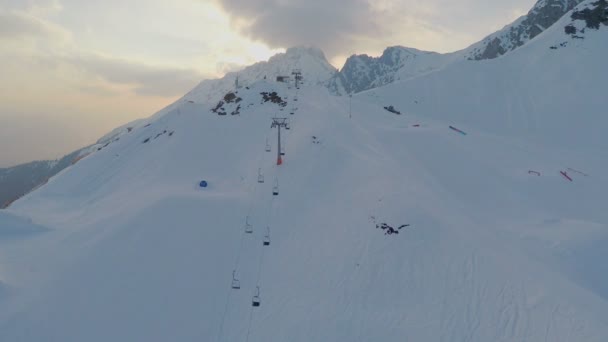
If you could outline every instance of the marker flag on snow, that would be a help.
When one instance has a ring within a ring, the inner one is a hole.
[[[463,135],[467,135],[467,133],[463,131],[452,126],[449,126],[449,128]]]

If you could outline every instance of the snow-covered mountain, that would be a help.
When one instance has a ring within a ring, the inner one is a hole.
[[[333,79],[330,87],[335,93],[343,95],[360,92],[385,85],[398,80],[404,80],[436,70],[463,59],[478,60],[494,59],[522,46],[551,26],[583,0],[539,0],[527,15],[521,17],[501,30],[490,35],[479,42],[465,49],[452,53],[442,54],[403,47],[388,47],[380,57],[372,57],[365,55],[355,55],[349,58],[341,70]]]
[[[584,0],[539,0],[527,15],[521,17],[513,23],[507,26],[501,30],[488,36],[481,41],[466,49],[465,56],[470,59],[479,60],[493,59],[512,51],[522,46],[537,36],[550,27],[567,13]]]
[[[303,80],[304,84],[315,85],[328,85],[330,81],[334,76],[337,71],[327,60],[324,54],[320,49],[312,47],[292,47],[285,52],[271,57],[269,61],[260,62],[246,68],[238,72],[229,73],[221,79],[209,80],[205,80],[186,95],[182,100],[184,102],[196,100],[197,102],[206,101],[216,101],[219,96],[235,90],[237,78],[239,87],[246,87],[262,79],[274,82],[278,76],[285,76],[289,78],[288,83],[294,84],[295,76],[291,74],[296,70],[306,70],[306,74]]]
[[[608,143],[603,127],[608,124],[608,117],[602,114],[606,95],[604,59],[607,47],[606,32],[608,15],[605,11],[606,3],[602,1],[588,1],[581,4],[534,40],[509,54],[509,58],[481,62],[464,60],[448,65],[439,72],[427,74],[417,78],[399,82],[364,93],[368,99],[386,105],[386,97],[394,99],[390,104],[407,113],[417,113],[426,117],[451,121],[497,134],[523,138],[543,144],[571,149],[581,146],[600,152],[608,148]]]
[[[45,182],[51,177],[72,164],[73,160],[78,157],[79,153],[75,152],[56,160],[36,161],[7,168],[0,168],[0,208],[4,208],[15,200],[31,191]]]
[[[139,125],[143,125],[144,120],[137,120],[128,124],[115,129],[101,138],[93,145],[82,148],[64,156],[56,160],[51,160],[35,161],[7,168],[0,168],[0,209],[6,208],[17,199],[27,194],[31,191],[43,185],[52,177],[86,157],[95,151],[100,151],[112,143],[119,140],[122,135],[129,132]]]
[[[608,217],[605,196],[608,187],[605,127],[604,57],[608,51],[608,24],[604,1],[588,0],[526,45],[500,58],[482,62],[461,60],[437,70],[348,97],[333,96],[324,83],[333,72],[315,50],[294,50],[239,74],[240,89],[235,89],[235,74],[214,82],[206,82],[177,102],[147,120],[109,134],[91,154],[0,213],[0,341],[405,341],[604,341],[608,338]],[[283,165],[277,165],[277,132],[270,122],[276,117],[287,117],[289,129],[282,130]],[[273,77],[293,68],[301,69],[305,82],[300,90]],[[400,116],[383,108],[390,104],[401,112]]]
[[[355,55],[347,59],[346,63],[333,80],[332,88],[339,94],[348,94],[357,93],[391,83],[397,80],[406,79],[436,70],[456,60],[460,56],[456,54],[441,54],[433,52],[422,51],[415,49],[397,46],[387,48],[380,57],[371,57],[367,55]]]

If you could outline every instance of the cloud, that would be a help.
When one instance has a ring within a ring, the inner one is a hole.
[[[323,49],[330,58],[356,53],[375,51],[379,52],[386,46],[403,45],[444,52],[460,49],[491,33],[497,22],[506,25],[514,8],[525,8],[532,5],[535,0],[514,0],[507,2],[480,0],[432,0],[426,1],[408,0],[214,0],[231,18],[233,26],[242,34],[254,39],[262,41],[273,47],[288,47],[296,45],[314,45]]]
[[[341,0],[308,0],[304,1],[274,0],[218,0],[220,6],[233,18],[233,22],[240,32],[252,38],[261,40],[273,47],[287,47],[295,45],[313,45],[322,47],[331,55],[343,50],[356,41],[358,36],[378,36],[386,33],[386,27],[379,24],[377,19],[372,14],[374,9],[367,0],[353,0],[346,4]]]
[[[155,96],[170,97],[182,95],[193,87],[207,76],[194,69],[179,68],[168,66],[158,66],[146,64],[129,60],[92,54],[85,55],[65,57],[64,61],[70,65],[88,74],[102,79],[105,81],[113,84],[131,86],[137,95],[146,96]]]
[[[70,33],[59,26],[56,25],[25,12],[13,10],[13,11],[0,11],[0,39],[11,40],[18,40],[26,38],[33,38],[52,39],[60,41],[64,41],[70,37]]]

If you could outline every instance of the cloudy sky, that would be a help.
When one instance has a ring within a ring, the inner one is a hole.
[[[0,168],[36,159],[55,158],[92,142],[111,129],[135,119],[148,116],[175,100],[203,79],[219,77],[226,72],[265,59],[293,45],[314,45],[323,49],[333,65],[340,69],[346,57],[354,53],[380,54],[386,46],[400,45],[442,52],[461,50],[530,10],[535,0],[193,0],[0,0]]]

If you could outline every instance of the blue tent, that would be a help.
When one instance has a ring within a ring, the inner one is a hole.
[[[201,188],[205,188],[209,185],[208,184],[207,182],[203,180],[204,181],[201,181],[199,185],[200,185]]]

